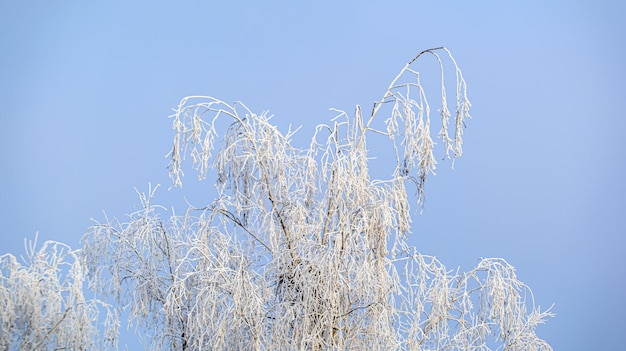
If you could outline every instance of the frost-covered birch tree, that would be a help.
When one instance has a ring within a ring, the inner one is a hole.
[[[83,241],[91,287],[116,299],[119,305],[127,308],[132,321],[149,333],[153,350],[552,350],[548,344],[536,336],[535,328],[552,314],[535,306],[530,289],[516,278],[514,268],[502,259],[484,259],[468,272],[454,273],[436,259],[407,244],[412,214],[423,205],[425,179],[436,171],[436,152],[451,160],[462,155],[462,136],[470,108],[463,74],[447,48],[425,50],[405,65],[369,113],[357,106],[353,116],[339,110],[330,123],[317,126],[307,149],[292,147],[293,131],[281,133],[266,113],[256,114],[241,103],[229,104],[213,97],[195,96],[182,99],[173,116],[174,139],[169,168],[174,186],[181,186],[186,157],[201,179],[214,179],[217,197],[206,205],[191,207],[184,215],[166,217],[164,209],[152,203],[153,191],[141,195],[142,209],[130,215],[128,222],[106,221],[90,228]],[[371,158],[367,142],[374,134],[388,141],[392,155],[379,155],[396,160],[386,179],[373,179],[370,172]],[[416,63],[429,57],[439,63],[440,94],[436,96],[438,115],[434,115]],[[448,102],[448,75],[454,83],[453,101]],[[441,151],[436,151],[434,140],[439,140]]]
[[[84,292],[85,273],[78,252],[61,243],[49,241],[37,248],[36,241],[26,244],[26,256],[19,259],[9,253],[0,257],[0,350],[92,350],[116,347],[118,320],[114,310],[109,306],[95,299],[86,298]]]

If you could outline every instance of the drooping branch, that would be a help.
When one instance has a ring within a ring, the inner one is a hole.
[[[75,349],[114,349],[117,344],[117,315],[111,306],[100,300],[86,298],[84,289],[85,271],[79,250],[73,250],[68,246],[58,242],[48,241],[38,248],[35,240],[25,243],[26,253],[21,264],[12,254],[0,255],[0,350]],[[106,312],[103,319],[101,312]]]

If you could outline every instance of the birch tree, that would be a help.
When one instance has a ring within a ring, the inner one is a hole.
[[[453,273],[437,259],[408,244],[412,215],[423,206],[425,180],[437,170],[436,152],[452,160],[462,155],[463,134],[470,107],[462,72],[446,47],[424,50],[404,66],[368,114],[357,106],[353,115],[339,110],[331,121],[315,128],[308,149],[291,146],[296,131],[279,132],[267,113],[256,114],[239,101],[233,105],[209,96],[184,97],[173,114],[174,142],[170,157],[169,171],[174,185],[181,187],[187,158],[200,179],[215,179],[216,198],[205,206],[191,206],[183,216],[167,215],[165,209],[153,203],[153,189],[141,196],[142,208],[123,223],[113,220],[92,226],[84,238],[84,252],[92,288],[115,298],[120,306],[127,306],[131,321],[149,333],[153,350],[491,350],[551,350],[550,346],[535,334],[536,327],[552,314],[535,306],[531,290],[517,279],[514,268],[502,259],[484,259],[468,272]],[[374,134],[388,141],[392,155],[377,155],[396,160],[386,179],[373,179],[370,170],[372,159],[367,142]],[[429,57],[439,64],[440,93],[436,97],[438,114],[433,116],[417,63]],[[453,101],[448,102],[448,79],[454,84]],[[442,150],[434,148],[438,139]]]

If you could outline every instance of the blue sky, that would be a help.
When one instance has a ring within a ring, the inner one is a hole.
[[[481,257],[503,257],[517,268],[518,276],[533,289],[537,303],[546,308],[554,302],[557,316],[537,331],[557,350],[609,349],[623,346],[626,276],[626,231],[623,220],[626,196],[625,119],[623,107],[626,95],[624,2],[615,1],[527,1],[523,2],[469,1],[217,2],[3,2],[0,6],[0,142],[1,251],[22,254],[24,238],[56,239],[77,247],[92,218],[103,220],[102,211],[121,218],[139,203],[132,187],[145,191],[149,183],[163,185],[156,200],[182,210],[182,196],[208,203],[210,182],[196,185],[190,175],[184,188],[169,191],[165,157],[174,138],[168,117],[183,96],[208,94],[228,102],[243,101],[254,111],[271,110],[278,126],[303,125],[298,142],[308,142],[314,126],[333,117],[331,106],[351,112],[358,103],[367,111],[406,62],[423,49],[444,45],[452,51],[466,78],[473,110],[465,136],[465,154],[450,171],[450,162],[440,163],[437,176],[428,180],[425,212],[415,215],[412,242],[423,252],[439,257],[449,268],[469,269]],[[422,74],[437,73],[432,62],[424,61]]]

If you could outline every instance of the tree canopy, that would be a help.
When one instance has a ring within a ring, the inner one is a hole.
[[[330,123],[317,126],[307,149],[291,146],[296,132],[281,133],[266,113],[256,114],[240,102],[230,104],[209,96],[184,97],[172,115],[174,138],[169,167],[173,185],[181,187],[187,157],[200,179],[215,177],[216,198],[203,207],[190,207],[183,216],[164,216],[163,207],[153,203],[154,188],[140,195],[142,207],[124,222],[113,219],[91,226],[83,239],[84,247],[73,255],[83,271],[73,279],[80,284],[85,276],[90,289],[113,306],[128,312],[131,321],[147,332],[152,350],[202,350],[206,349],[277,350],[305,349],[436,350],[449,349],[472,350],[551,350],[550,346],[536,335],[535,328],[552,314],[535,306],[531,290],[516,277],[514,268],[502,259],[482,259],[477,266],[464,273],[451,271],[438,260],[408,244],[412,213],[423,205],[425,180],[437,169],[435,139],[441,140],[443,157],[453,159],[462,155],[463,134],[470,107],[462,72],[446,47],[424,50],[405,65],[367,115],[358,105],[353,115],[338,110]],[[424,56],[430,56],[439,64],[438,133],[431,132],[431,110],[420,72],[413,67]],[[372,133],[387,139],[396,162],[387,179],[373,179],[370,171],[371,157],[367,142]],[[450,112],[446,76],[451,71],[454,78],[454,103]],[[8,291],[17,289],[8,284],[14,268],[3,268],[3,288]],[[39,333],[55,333],[53,320]],[[417,196],[412,200],[410,187],[417,188]],[[21,331],[11,328],[12,336]]]

